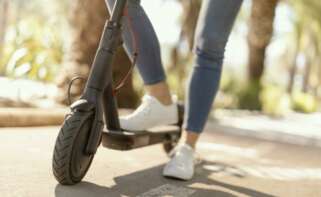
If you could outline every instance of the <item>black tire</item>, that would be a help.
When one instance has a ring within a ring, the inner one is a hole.
[[[169,139],[164,142],[163,143],[163,148],[166,154],[172,153],[171,152],[176,146],[178,144],[179,138],[177,139]]]
[[[91,127],[92,117],[80,112],[75,112],[68,116],[69,117],[65,120],[56,140],[53,157],[52,165],[53,173],[56,179],[60,184],[67,185],[73,185],[81,181],[87,172],[90,166],[93,159],[94,155],[88,155],[84,154],[85,147]]]
[[[174,137],[169,135],[165,141],[163,143],[163,147],[164,151],[168,154],[172,153],[171,152],[176,146],[177,145],[182,134],[182,128],[184,116],[184,110],[185,112],[184,105],[182,102],[178,102],[177,106],[178,108],[178,117],[179,119],[177,124],[175,125],[178,126],[180,128],[180,132],[181,132],[179,136],[178,137]]]

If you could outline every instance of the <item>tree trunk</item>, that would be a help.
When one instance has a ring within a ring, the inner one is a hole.
[[[290,69],[290,73],[288,85],[287,90],[287,92],[291,95],[293,91],[295,81],[295,77],[297,72],[297,68],[296,59],[297,55],[295,55],[295,57],[293,61],[292,66]]]
[[[177,92],[178,96],[183,96],[183,91],[185,88],[183,83],[179,83],[185,79],[186,75],[186,65],[189,61],[192,56],[192,50],[194,43],[194,38],[198,17],[200,11],[201,5],[202,0],[178,0],[182,7],[183,11],[181,17],[181,30],[179,39],[175,46],[171,50],[170,57],[169,72],[174,73],[175,77],[175,80],[177,80]],[[182,51],[182,45],[186,44],[187,42],[188,47],[188,51]]]
[[[301,42],[300,43],[301,38],[301,34],[300,27],[299,29],[297,24],[297,33],[295,47],[294,54],[292,62],[292,67],[290,68],[289,79],[287,90],[287,92],[291,95],[293,91],[295,82],[295,77],[297,73],[298,68],[297,62],[297,58],[299,54]]]
[[[58,102],[67,103],[67,96],[66,96],[68,84],[71,78],[78,75],[83,76],[87,78],[99,43],[101,34],[106,20],[109,16],[104,1],[100,0],[94,0],[88,1],[80,0],[76,0],[71,2],[71,15],[69,16],[69,20],[71,28],[71,34],[72,38],[71,45],[66,55],[66,59],[60,74],[57,80],[57,85],[60,91],[57,97]],[[129,77],[128,81],[124,87],[122,88],[117,96],[119,107],[135,107],[137,102],[137,96],[133,88],[132,81],[132,77]],[[114,67],[113,72],[115,81],[119,81],[119,78],[125,75],[131,63],[129,59],[122,48],[118,52],[113,62]],[[85,82],[78,81],[73,85],[71,93],[73,97],[81,95]]]
[[[263,73],[264,68],[265,52],[267,47],[270,42],[273,32],[273,23],[275,15],[275,11],[277,4],[278,0],[253,0],[252,3],[249,32],[248,36],[249,56],[249,77],[250,81],[259,81]]]
[[[278,0],[253,0],[252,3],[248,37],[249,56],[248,65],[248,83],[239,95],[239,106],[241,109],[258,110],[262,110],[262,104],[259,95],[262,89],[261,82],[261,78],[263,74],[264,69],[265,53],[267,47],[270,42],[273,32],[273,23],[275,14],[275,10],[277,5]]]
[[[0,57],[1,59],[2,55],[4,43],[6,29],[8,18],[9,0],[2,0],[0,3]]]
[[[317,94],[317,98],[319,98],[321,102],[321,62],[319,59],[318,63],[319,61],[318,74],[318,79]]]
[[[183,11],[181,18],[181,24],[182,22],[180,36],[177,44],[172,48],[171,53],[171,64],[169,65],[169,69],[172,70],[178,70],[178,73],[185,75],[185,66],[179,66],[183,61],[184,63],[186,58],[191,55],[191,53],[194,43],[194,36],[201,5],[201,0],[192,1],[180,0],[179,1],[181,4]],[[179,49],[184,42],[188,42],[187,43],[189,47],[189,52],[190,53],[182,55]],[[183,68],[178,68],[181,67]],[[178,79],[181,80],[183,79]]]
[[[311,60],[306,57],[307,59],[305,65],[304,73],[303,77],[302,92],[307,93],[309,88],[310,76],[312,66],[311,65]]]
[[[192,0],[188,1],[184,0],[180,0],[183,10],[182,19],[182,29],[180,35],[180,40],[182,41],[186,40],[187,41],[189,45],[189,49],[192,50],[194,43],[194,39],[195,31],[201,6],[201,0]]]

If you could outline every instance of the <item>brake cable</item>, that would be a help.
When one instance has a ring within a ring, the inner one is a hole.
[[[137,38],[138,38],[135,31],[134,31],[131,17],[128,14],[128,10],[126,7],[124,11],[124,16],[126,17],[128,21],[129,29],[132,39],[132,43],[133,45],[134,51],[132,55],[133,56],[133,60],[129,69],[127,73],[126,74],[115,87],[113,90],[113,94],[116,95],[120,89],[124,86],[126,82],[129,78],[137,62],[138,56],[138,45]]]
[[[132,20],[128,14],[128,11],[126,7],[124,11],[124,16],[127,18],[129,26],[129,30],[132,38],[132,42],[134,50],[133,55],[132,53],[133,59],[129,69],[122,79],[120,80],[112,91],[113,95],[116,95],[122,87],[124,87],[125,84],[129,78],[132,73],[135,66],[137,62],[138,56],[138,45],[137,38],[138,38],[134,30],[133,29]],[[86,79],[85,77],[79,76],[75,76],[77,77],[73,77],[69,83],[67,92],[69,105],[71,105],[72,101],[71,96],[71,88],[74,81],[79,80],[85,81]]]

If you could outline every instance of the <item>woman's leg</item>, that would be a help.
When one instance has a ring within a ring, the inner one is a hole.
[[[225,47],[234,22],[242,2],[242,0],[203,0],[203,2],[198,22],[196,31],[194,52],[196,56],[195,64],[192,71],[187,92],[187,97],[185,123],[184,125],[187,132],[186,143],[194,147],[199,135],[203,130],[214,99],[219,86],[224,55]]]
[[[159,42],[153,27],[148,17],[143,9],[140,4],[140,0],[128,0],[127,7],[127,16],[124,17],[123,26],[124,30],[122,35],[124,42],[124,46],[129,57],[133,60],[133,56],[134,51],[132,38],[131,31],[134,31],[135,33],[139,55],[137,61],[137,67],[142,77],[148,94],[155,97],[162,103],[166,105],[171,104],[171,99],[170,92],[168,86],[166,82],[166,78],[161,59],[161,54]],[[111,10],[116,0],[106,0],[107,5],[109,10]],[[133,24],[129,25],[129,20]]]
[[[195,65],[191,74],[187,95],[186,113],[184,125],[185,129],[184,136],[185,143],[177,149],[174,155],[168,164],[164,167],[163,174],[165,176],[173,177],[185,180],[188,180],[192,178],[194,174],[195,157],[194,152],[195,145],[198,140],[200,134],[203,130],[216,93],[218,89],[222,66],[225,46],[229,36],[232,26],[241,4],[242,0],[203,0],[203,2],[197,26],[195,51],[196,57]]]

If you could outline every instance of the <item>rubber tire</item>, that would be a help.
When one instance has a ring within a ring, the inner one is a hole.
[[[165,141],[163,144],[163,148],[166,154],[170,154],[173,149],[175,148],[178,143],[179,140],[174,140],[170,141]]]
[[[69,116],[65,121],[60,131],[56,140],[53,157],[52,165],[53,173],[56,179],[60,184],[65,185],[73,185],[80,182],[87,172],[90,166],[93,159],[94,155],[89,156],[85,159],[89,160],[82,174],[77,177],[73,176],[72,170],[73,166],[73,158],[75,153],[74,147],[80,143],[78,137],[86,131],[89,133],[90,128],[90,124],[91,119],[87,117],[87,120],[81,120],[85,117],[76,112]],[[89,128],[83,128],[87,126]]]

